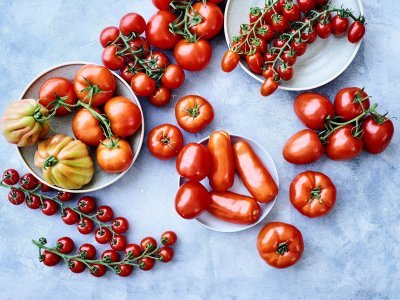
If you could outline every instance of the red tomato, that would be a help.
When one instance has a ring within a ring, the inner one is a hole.
[[[294,207],[302,214],[310,218],[313,218],[323,216],[329,213],[334,207],[336,200],[336,188],[328,176],[322,173],[311,171],[307,171],[299,174],[296,177],[292,182],[290,186],[290,200]]]
[[[328,0],[315,0],[317,6],[319,7],[323,7],[327,5],[328,4]]]
[[[174,48],[180,39],[181,41],[181,36],[170,32],[169,29],[170,24],[176,20],[177,16],[170,12],[166,10],[161,10],[151,17],[147,24],[146,32],[146,36],[149,42],[154,46],[158,48],[166,50]]]
[[[259,27],[256,28],[256,36],[259,38],[264,40],[268,43],[272,41],[275,37],[275,34],[272,26],[267,24],[264,24]]]
[[[287,65],[284,63],[285,64],[281,64],[278,69],[278,73],[281,79],[287,81],[293,78],[294,72],[292,67]]]
[[[40,199],[37,195],[29,194],[28,194],[25,200],[25,201],[27,205],[30,209],[36,209],[40,208],[41,204],[41,200]]]
[[[102,61],[105,67],[106,67],[112,70],[118,70],[125,66],[126,60],[126,56],[124,56],[121,52],[121,55],[119,55],[120,48],[118,46],[114,45],[110,45],[105,47],[102,53]]]
[[[119,28],[122,34],[124,35],[128,35],[132,33],[134,33],[138,35],[140,35],[145,31],[146,27],[146,23],[143,17],[140,15],[136,13],[128,13],[122,17],[120,21]]]
[[[149,134],[147,143],[149,151],[157,158],[163,160],[168,160],[178,155],[183,146],[183,136],[180,130],[176,126],[169,124],[164,124],[158,126],[151,130]]]
[[[23,191],[22,190],[18,190],[14,188],[12,188],[9,193],[8,195],[8,199],[11,204],[16,205],[20,205],[24,202],[25,198],[25,195]]]
[[[117,27],[113,26],[109,27],[104,28],[100,34],[100,42],[103,48],[116,41],[119,37],[120,31]]]
[[[378,154],[384,151],[390,143],[393,137],[394,129],[393,122],[385,117],[379,116],[381,117],[373,116],[369,116],[364,119],[361,127],[363,134],[363,140],[365,149],[370,153],[374,154]]]
[[[163,263],[167,263],[171,261],[172,260],[174,256],[174,250],[168,247],[162,247],[157,253],[160,259]]]
[[[266,52],[268,51],[268,45],[266,41],[257,37],[252,40],[252,45],[256,52],[258,52],[262,55]]]
[[[63,238],[59,238],[56,243],[56,248],[60,253],[67,254],[71,253],[74,249],[75,246],[73,241],[71,238],[67,237],[61,237]]]
[[[166,246],[171,246],[175,244],[177,240],[177,236],[175,232],[171,231],[165,231],[161,236],[161,243]]]
[[[111,98],[115,92],[116,86],[114,75],[112,74],[110,70],[104,67],[95,65],[90,65],[90,64],[82,67],[78,70],[75,76],[74,81],[74,89],[76,94],[80,100],[86,103],[89,103],[93,106],[101,106]],[[94,94],[91,100],[90,98],[90,90]]]
[[[94,228],[94,224],[92,220],[85,217],[83,217],[79,222],[77,227],[79,232],[82,234],[86,235],[91,233],[92,232]]]
[[[146,237],[142,239],[140,245],[142,250],[144,251],[148,251],[148,252],[153,250],[157,247],[157,243],[155,239],[152,237]]]
[[[126,246],[125,251],[125,256],[129,258],[130,259],[138,257],[142,254],[142,250],[140,246],[136,244],[130,244]]]
[[[33,190],[39,185],[39,181],[30,173],[27,173],[22,176],[20,180],[21,187],[27,190]]]
[[[155,261],[153,258],[148,257],[144,257],[139,260],[138,261],[139,266],[141,270],[145,271],[149,271],[150,270],[154,267]]]
[[[325,39],[327,38],[331,35],[332,31],[332,23],[328,20],[321,20],[317,23],[316,30],[317,34],[321,39]]]
[[[13,185],[17,184],[20,178],[19,172],[14,169],[8,169],[3,173],[2,180],[3,182],[8,185]]]
[[[152,69],[165,69],[170,63],[170,61],[166,54],[165,54],[162,52],[156,51],[151,52],[146,58],[147,62],[148,61],[147,65]]]
[[[71,200],[73,197],[73,195],[71,193],[62,191],[58,191],[56,194],[57,199],[58,199],[63,202],[67,202]]]
[[[137,65],[135,66],[134,62],[128,62],[124,67],[120,69],[120,74],[123,79],[130,85],[133,77],[134,75],[137,71],[138,66]]]
[[[181,176],[194,181],[200,181],[204,179],[208,174],[210,170],[211,162],[211,156],[209,152],[208,148],[200,144],[193,143],[189,143],[181,150],[178,157],[176,161],[176,168],[178,172]]]
[[[91,260],[95,259],[96,255],[96,249],[93,245],[89,244],[82,244],[79,248],[78,252],[79,256],[86,259]]]
[[[47,266],[51,267],[56,265],[61,261],[61,257],[56,254],[51,252],[45,249],[40,257],[40,260]]]
[[[117,274],[122,277],[127,277],[131,275],[133,271],[133,266],[129,264],[120,264],[117,268]]]
[[[363,37],[365,33],[365,26],[362,22],[358,21],[355,21],[350,27],[348,33],[348,38],[349,42],[354,43],[358,43]]]
[[[246,61],[248,66],[252,72],[256,74],[260,74],[262,73],[262,69],[264,64],[264,60],[261,54],[262,53],[257,52],[255,53],[250,55],[246,55]]]
[[[316,7],[316,5],[315,0],[297,0],[299,8],[303,13],[305,13],[315,9]]]
[[[214,111],[212,106],[207,100],[200,96],[194,95],[189,95],[182,98],[176,103],[175,110],[175,115],[178,123],[184,130],[192,133],[196,133],[202,130],[212,122],[214,118]]]
[[[80,219],[79,215],[75,211],[68,207],[69,208],[65,208],[62,212],[62,217],[61,217],[63,222],[68,225],[72,225],[78,223],[79,219]]]
[[[262,14],[262,12],[261,8],[257,7],[253,7],[251,8],[250,9],[249,19],[251,25],[252,24],[258,21],[260,18]]]
[[[88,196],[84,196],[80,198],[78,202],[78,208],[82,213],[89,214],[93,212],[96,208],[96,201],[94,197]]]
[[[272,26],[275,32],[276,32],[279,34],[281,34],[287,31],[288,30],[290,25],[288,21],[285,16],[282,16],[278,14],[274,14],[272,17]]]
[[[328,117],[332,119],[335,115],[334,105],[325,97],[319,94],[313,93],[304,93],[297,96],[294,103],[294,110],[297,116],[302,122],[306,126],[311,129],[318,130],[323,130],[326,128],[325,121]]]
[[[324,153],[324,147],[321,142],[317,133],[310,129],[305,129],[298,132],[291,137],[285,144],[283,148],[283,155],[285,159],[289,162],[293,164],[306,164],[311,163],[316,161],[322,157]]]
[[[119,235],[114,235],[110,243],[111,248],[116,251],[123,251],[125,248],[127,244],[127,241],[125,236]]]
[[[317,38],[317,33],[314,27],[310,27],[304,31],[301,36],[302,40],[306,41],[308,45],[309,44],[312,44]]]
[[[100,124],[100,122],[90,111],[85,108],[82,108],[75,114],[72,123],[72,130],[76,138],[80,140],[87,145],[95,147],[99,145],[99,144],[104,138],[104,132]],[[101,113],[98,108],[93,108],[97,113]]]
[[[265,79],[267,79],[271,77],[273,78],[277,73],[277,71],[272,67],[273,66],[269,64],[265,69],[264,67],[262,74]]]
[[[150,47],[148,40],[140,36],[133,38],[130,42],[129,40],[129,45],[132,50],[136,53],[132,53],[128,48],[125,53],[126,54],[127,54],[129,59],[133,61],[135,61],[135,55],[139,58],[143,58],[149,55],[151,50]]]
[[[111,123],[111,127],[112,131],[116,136],[125,138],[136,133],[140,127],[142,123],[142,117],[141,112],[139,108],[134,102],[127,98],[120,96],[118,96],[111,99],[106,103],[104,107],[104,111]]]
[[[184,71],[180,66],[175,64],[170,64],[166,69],[162,77],[161,76],[161,81],[162,85],[170,89],[176,89],[180,87],[183,83],[185,80],[185,75]]]
[[[364,112],[362,108],[363,106],[365,110],[369,109],[370,105],[369,96],[363,91],[365,90],[355,87],[348,87],[350,88],[345,88],[339,91],[336,96],[334,102],[335,111],[338,116],[341,116],[343,121],[348,121],[353,119],[357,117]]]
[[[295,53],[293,49],[289,49],[291,50],[285,50],[282,55],[281,58],[286,65],[288,66],[292,66],[296,63],[297,59],[297,55]]]
[[[363,147],[363,141],[359,138],[353,136],[353,125],[347,125],[331,133],[327,139],[326,150],[326,154],[330,159],[335,160],[346,160],[354,158],[361,154]]]
[[[104,222],[108,222],[112,220],[114,215],[113,209],[110,207],[106,205],[103,205],[99,207],[96,212],[96,217],[99,221]]]
[[[106,250],[102,253],[101,257],[101,261],[108,263],[114,262],[118,262],[120,259],[119,253],[117,251],[113,250]]]
[[[129,223],[127,219],[123,217],[116,217],[112,222],[112,227],[113,231],[119,234],[122,234],[126,232],[129,228]]]
[[[333,17],[332,22],[332,33],[336,36],[342,36],[347,32],[349,25],[349,21],[347,17],[342,17],[339,15],[337,15]]]
[[[58,205],[57,203],[53,201],[48,199],[44,199],[42,202],[42,210],[43,214],[47,215],[48,216],[54,215],[58,210]]]
[[[107,271],[107,267],[105,265],[99,264],[91,264],[90,274],[96,277],[100,277],[104,276]]]
[[[289,22],[293,23],[292,22],[300,21],[301,19],[301,12],[298,6],[292,2],[286,2],[283,8],[282,13],[283,11],[283,15]]]
[[[243,140],[236,142],[233,146],[233,153],[236,169],[243,183],[255,200],[264,203],[272,201],[278,193],[278,188],[274,180],[258,156],[253,150],[249,143]]]
[[[160,107],[164,106],[169,103],[170,100],[172,96],[171,90],[163,86],[162,86],[158,88],[157,88],[153,95],[152,95],[148,98],[150,103],[154,105],[155,106]]]
[[[206,210],[211,201],[210,195],[205,187],[201,184],[194,181],[190,181],[183,184],[179,189],[176,195],[175,202],[175,208],[179,215],[183,218],[188,219],[192,219],[197,217]]]
[[[153,5],[159,10],[168,10],[170,6],[170,3],[174,0],[152,0]]]
[[[204,40],[198,40],[195,42],[190,42],[182,38],[176,45],[174,49],[174,56],[178,64],[184,69],[190,71],[198,71],[202,70],[207,67],[211,59],[212,53],[212,49],[208,41]]]
[[[196,37],[207,40],[211,39],[219,33],[223,27],[224,20],[224,16],[220,8],[215,4],[211,2],[207,3],[207,4],[200,1],[194,4],[190,13],[193,16],[199,16],[199,24],[189,27],[190,32],[196,35]]]
[[[100,244],[106,244],[110,242],[112,238],[113,235],[109,229],[105,228],[98,228],[95,232],[95,237],[96,241]]]
[[[137,72],[132,78],[131,83],[131,87],[135,94],[142,97],[146,97],[150,96],[155,92],[156,88],[156,84],[155,80],[145,73],[141,72]]]
[[[293,265],[301,258],[304,248],[303,238],[301,233],[297,228],[292,225],[280,222],[272,222],[263,227],[258,236],[257,241],[257,249],[261,258],[268,264],[273,267],[281,269],[282,268],[286,268]]]
[[[211,192],[211,202],[207,209],[209,213],[218,218],[224,221],[237,224],[242,224],[246,225],[253,224],[258,221],[261,213],[261,209],[257,201],[250,197],[230,192]]]
[[[108,173],[120,173],[125,171],[131,166],[133,159],[133,153],[132,149],[130,145],[127,141],[123,139],[119,139],[116,143],[115,147],[110,148],[106,145],[110,145],[110,139],[105,139],[98,147],[96,152],[96,156],[97,162],[100,168],[104,171]]]
[[[70,270],[74,273],[81,273],[86,269],[86,265],[83,262],[71,259],[69,260],[68,261],[68,266]]]
[[[291,46],[294,52],[297,56],[303,56],[307,49],[307,44],[301,39],[296,39],[292,41]]]
[[[263,83],[260,88],[260,92],[262,96],[269,96],[275,92],[278,88],[278,83],[272,78],[274,77],[268,77]]]
[[[210,183],[212,189],[219,192],[223,192],[232,187],[234,182],[235,168],[233,154],[230,137],[228,133],[224,131],[217,131],[212,133],[209,139],[208,146],[209,151],[211,155],[211,169],[208,175]]]

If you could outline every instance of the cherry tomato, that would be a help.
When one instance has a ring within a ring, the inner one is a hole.
[[[261,74],[262,72],[262,68],[264,64],[264,60],[262,55],[258,52],[255,53],[250,55],[246,55],[246,60],[247,64],[252,72],[256,74]]]
[[[257,222],[260,216],[261,209],[257,201],[250,197],[230,192],[211,192],[210,195],[212,200],[210,204],[207,209],[209,213],[218,218],[226,222],[248,225]]]
[[[56,243],[56,247],[59,252],[64,254],[68,254],[72,252],[73,251],[75,246],[73,241],[71,238],[67,237],[61,237],[63,238],[59,238]]]
[[[40,198],[36,195],[30,194],[28,194],[25,200],[25,201],[27,205],[30,209],[37,209],[41,207],[41,202]]]
[[[157,107],[161,107],[167,105],[169,102],[172,96],[171,90],[166,87],[163,86],[159,86],[152,95],[148,98],[150,103]]]
[[[302,122],[306,126],[311,129],[318,130],[323,130],[326,128],[325,121],[328,117],[332,119],[335,115],[334,105],[325,97],[319,94],[313,93],[304,93],[297,96],[294,103],[294,110],[297,116]]]
[[[303,238],[301,233],[297,228],[292,225],[280,222],[272,222],[263,227],[258,236],[257,241],[257,249],[261,258],[269,265],[276,268],[286,268],[293,265],[301,258],[304,248]]]
[[[106,250],[102,253],[101,257],[101,261],[106,262],[104,263],[118,262],[120,259],[120,257],[117,251],[113,250]]]
[[[272,67],[273,66],[269,64],[266,68],[263,69],[262,74],[265,79],[268,79],[270,77],[274,77],[277,73],[277,71]]]
[[[310,218],[320,217],[328,214],[334,207],[336,200],[336,188],[328,176],[322,173],[311,171],[308,171],[298,174],[292,182],[290,186],[290,200],[294,207],[302,214]]]
[[[263,18],[264,22],[268,24],[268,25],[272,25],[273,23],[272,16],[278,12],[279,14],[279,8],[278,11],[276,9],[270,8],[270,9],[265,12],[267,13],[265,13]]]
[[[95,147],[99,145],[101,141],[105,138],[104,136],[104,132],[100,124],[100,122],[90,111],[85,108],[82,108],[75,114],[72,123],[72,130],[75,137],[87,145]],[[97,108],[92,108],[98,113],[102,112]]]
[[[96,152],[96,156],[97,162],[100,168],[104,171],[108,173],[120,173],[126,171],[131,166],[133,159],[133,153],[132,149],[130,145],[127,141],[123,139],[119,139],[118,141],[114,141],[116,144],[114,148],[109,148],[110,140],[106,138],[98,147]]]
[[[265,53],[263,58],[264,58],[265,63],[272,64],[277,57],[277,53],[265,52],[267,53]]]
[[[365,90],[355,87],[348,87],[350,88],[345,88],[339,91],[336,96],[334,102],[335,111],[338,116],[341,116],[343,121],[348,121],[353,119],[359,116],[363,111],[362,106],[365,110],[369,109],[370,105],[369,96],[363,91]]]
[[[102,53],[102,61],[105,67],[112,70],[118,70],[122,68],[125,65],[126,61],[126,56],[120,55],[118,54],[120,50],[119,46],[114,45],[110,45],[105,47]]]
[[[81,273],[86,269],[86,265],[83,262],[71,259],[69,260],[68,261],[68,266],[70,270],[74,273]]]
[[[113,209],[109,206],[105,205],[103,205],[99,207],[96,212],[96,217],[99,221],[104,222],[108,222],[112,220],[114,215]]]
[[[166,246],[171,246],[175,244],[177,240],[177,236],[175,232],[171,231],[165,231],[161,236],[161,243]]]
[[[362,138],[364,143],[365,150],[373,154],[378,154],[384,151],[390,143],[393,137],[394,129],[393,122],[389,119],[385,117],[381,116],[369,116],[364,119],[361,127],[363,134]]]
[[[314,27],[310,27],[304,31],[301,36],[302,40],[306,41],[307,44],[312,44],[317,38],[317,33]]]
[[[263,83],[260,88],[260,91],[261,95],[266,97],[271,95],[277,90],[279,85],[278,84],[274,79],[273,77],[268,77]]]
[[[152,69],[165,69],[170,63],[169,58],[163,52],[157,51],[153,51],[153,52],[149,54],[146,58],[147,62],[147,65]]]
[[[74,82],[74,89],[76,94],[80,100],[86,103],[90,103],[91,100],[91,105],[96,107],[102,105],[110,99],[114,93],[116,88],[116,84],[114,76],[109,69],[102,66],[92,65],[88,64],[80,68],[75,75]],[[89,81],[92,86],[96,86],[100,91],[94,94],[92,98],[90,100],[89,90]]]
[[[211,164],[211,156],[209,152],[208,148],[200,144],[194,143],[189,143],[181,150],[178,157],[176,161],[176,168],[178,172],[181,176],[194,181],[200,181],[204,179],[208,174],[210,170]]]
[[[45,81],[41,87],[39,93],[39,98],[38,102],[51,111],[59,102],[60,106],[56,110],[56,116],[62,116],[66,115],[72,111],[73,107],[67,105],[75,105],[77,102],[77,97],[75,93],[73,84],[68,79],[60,77],[52,78]]]
[[[303,40],[301,39],[296,39],[292,41],[291,46],[295,54],[295,55],[300,56],[304,55],[307,49],[307,43],[303,42]]]
[[[96,202],[95,198],[88,196],[84,196],[80,198],[78,202],[78,209],[82,212],[86,214],[92,213],[96,208]]]
[[[154,250],[156,248],[157,244],[156,240],[152,237],[146,237],[141,240],[140,246],[143,251],[147,251],[148,252]]]
[[[154,259],[147,257],[142,257],[138,262],[140,269],[144,271],[148,271],[152,269],[153,268],[155,263]]]
[[[125,248],[127,244],[127,241],[125,236],[119,235],[114,235],[110,243],[111,248],[116,251],[123,251]]]
[[[149,42],[154,46],[161,49],[168,50],[174,48],[180,39],[181,41],[181,36],[173,33],[169,31],[170,24],[176,20],[177,16],[170,12],[166,10],[161,10],[151,17],[147,24],[146,32],[146,36]]]
[[[252,47],[255,48],[255,51],[260,53],[261,55],[261,56],[266,52],[268,51],[268,45],[266,41],[260,38],[256,37],[252,39]]]
[[[315,0],[317,6],[319,7],[323,7],[327,5],[328,4],[328,0]]]
[[[281,57],[284,63],[288,66],[292,66],[296,63],[297,59],[297,55],[295,53],[293,49],[288,50],[284,51]]]
[[[141,72],[139,72],[134,75],[133,76],[131,82],[131,87],[135,94],[142,97],[146,97],[150,96],[155,92],[156,88],[156,84],[155,80],[145,73]]]
[[[51,267],[56,265],[61,261],[61,257],[56,254],[51,252],[47,250],[44,250],[40,258],[41,261],[47,266]]]
[[[96,277],[101,277],[105,275],[107,271],[107,267],[101,264],[91,264],[90,274]]]
[[[22,190],[18,190],[14,188],[12,188],[9,193],[8,195],[8,199],[11,204],[15,205],[19,205],[23,203],[25,199],[25,194]]]
[[[170,89],[176,89],[178,88],[184,83],[185,79],[185,75],[184,71],[181,66],[174,64],[170,64],[166,69],[161,79],[161,81],[162,85]]]
[[[113,26],[109,27],[104,28],[100,34],[100,42],[103,48],[107,47],[110,44],[117,40],[119,36],[120,31],[117,27]]]
[[[42,210],[43,214],[47,215],[48,216],[54,215],[58,210],[58,205],[57,203],[53,201],[48,199],[44,199],[43,202],[42,206]]]
[[[252,7],[254,8],[250,8],[250,12],[249,17],[250,24],[252,24],[258,21],[260,18],[262,14],[262,12],[260,8],[258,7]]]
[[[86,235],[92,232],[94,228],[94,224],[92,220],[85,217],[83,217],[79,222],[77,227],[79,232],[82,234]]]
[[[157,253],[163,263],[167,263],[171,261],[172,260],[174,256],[174,250],[168,247],[162,247]],[[208,3],[207,5],[209,5]]]
[[[189,95],[182,98],[176,103],[175,110],[175,115],[178,123],[184,130],[192,133],[196,133],[202,130],[212,122],[214,118],[214,110],[211,104],[207,100],[200,96],[194,95]]]
[[[304,13],[308,12],[315,9],[316,7],[316,5],[315,0],[297,0],[298,5],[300,10]]]
[[[117,274],[122,277],[127,277],[131,275],[133,271],[133,266],[129,264],[120,264],[117,268]]]
[[[122,217],[116,217],[112,222],[112,227],[113,231],[119,234],[122,234],[126,232],[127,231],[129,227],[129,223],[126,218]]]
[[[151,50],[150,47],[148,40],[140,36],[139,36],[135,38],[133,38],[130,42],[129,40],[129,45],[132,50],[135,51],[135,55],[140,58],[143,58],[149,55]],[[125,51],[127,55],[130,60],[135,61],[135,57],[129,49]]]
[[[157,8],[159,9],[157,10],[168,10],[170,5],[170,3],[174,0],[152,0],[153,5]]]
[[[272,26],[267,24],[264,24],[259,27],[256,28],[256,36],[259,38],[264,40],[268,43],[272,41],[275,37],[275,34]]]
[[[134,102],[127,98],[120,96],[118,96],[111,99],[106,103],[104,107],[104,111],[111,123],[111,129],[114,134],[119,137],[125,138],[136,133],[140,127],[142,123],[142,117],[141,112],[139,108]]]
[[[283,9],[282,11],[283,15],[288,21],[292,23],[293,22],[300,21],[301,19],[301,12],[298,6],[292,2],[286,1],[285,6],[284,4]]]
[[[223,28],[224,16],[220,8],[215,4],[211,2],[207,3],[207,4],[200,1],[194,4],[190,13],[193,16],[198,15],[201,22],[193,26],[189,27],[190,32],[194,34],[199,38],[203,39],[208,40],[212,38],[218,34]]]
[[[39,183],[41,184],[41,189],[40,189],[41,191],[47,193],[45,192],[49,192],[53,190],[52,188],[47,185],[43,183]]]
[[[72,225],[78,223],[79,219],[80,219],[79,214],[75,212],[75,211],[68,207],[68,208],[63,209],[61,218],[64,223],[68,225]]]
[[[210,135],[208,146],[209,151],[211,155],[211,166],[210,173],[208,174],[210,185],[214,191],[223,192],[232,187],[234,182],[235,168],[230,136],[227,132],[223,131],[216,131]]]
[[[56,194],[56,196],[59,200],[63,202],[67,202],[71,200],[73,196],[71,193],[62,191],[58,191]]]
[[[339,15],[337,15],[333,17],[332,22],[332,33],[336,36],[342,36],[347,32],[349,25],[349,21],[347,17],[342,17]]]
[[[327,38],[331,35],[332,31],[332,23],[328,20],[321,20],[317,23],[316,30],[317,34],[321,39],[325,39]]]
[[[350,27],[348,33],[348,38],[349,42],[354,43],[358,43],[363,37],[365,33],[365,26],[362,22],[358,21],[355,21]]]
[[[188,181],[181,186],[178,191],[175,198],[175,208],[179,215],[183,218],[188,219],[192,219],[197,217],[205,211],[211,202],[211,197],[207,190],[203,185],[198,182],[192,181]]]
[[[140,35],[145,31],[146,27],[146,23],[143,17],[140,15],[136,13],[128,13],[122,17],[120,21],[119,28],[122,34],[124,35],[128,35],[132,33],[134,33],[138,35]]]
[[[293,78],[293,76],[294,72],[292,67],[287,65],[284,63],[280,65],[278,69],[278,73],[281,79],[287,81]]]
[[[113,235],[109,229],[105,228],[98,228],[95,232],[95,237],[96,241],[100,244],[106,244],[110,242],[112,238]]]
[[[28,173],[26,174],[25,174],[21,177],[20,182],[22,188],[28,190],[33,190],[38,186],[39,182],[32,174]]]
[[[233,153],[236,169],[243,183],[255,200],[264,203],[272,201],[278,193],[278,188],[274,180],[260,159],[247,141],[242,140],[237,142],[233,146]]]
[[[208,41],[204,40],[198,40],[195,42],[190,42],[182,38],[176,45],[174,49],[174,56],[178,64],[184,69],[190,71],[198,71],[202,70],[207,67],[211,59],[212,54],[212,50],[211,46]]]
[[[8,185],[13,185],[17,184],[20,178],[19,173],[14,169],[8,169],[3,173],[2,180],[3,182]]]
[[[89,244],[85,243],[87,244],[82,244],[79,248],[78,253],[80,256],[81,257],[85,259],[91,260],[95,259],[96,255],[96,249],[93,245]]]
[[[125,255],[128,259],[132,259],[138,257],[142,254],[142,250],[140,246],[136,244],[130,244],[126,246],[125,251]]]
[[[359,138],[353,136],[353,126],[349,124],[335,131],[327,137],[326,154],[330,159],[335,160],[346,160],[354,158],[361,154],[363,147],[363,141]]]
[[[139,68],[140,67],[133,62],[131,61],[124,66],[120,69],[120,74],[123,79],[130,85],[133,77],[136,72],[137,72],[137,68]]]
[[[305,129],[298,132],[291,137],[285,144],[283,148],[283,155],[285,160],[293,164],[306,164],[311,163],[316,161],[322,157],[324,153],[324,147],[321,142],[317,133],[310,129]]]
[[[147,143],[149,151],[157,158],[163,160],[168,160],[178,155],[183,146],[183,136],[179,129],[175,126],[170,124],[164,124],[158,126],[151,130],[149,134]]]

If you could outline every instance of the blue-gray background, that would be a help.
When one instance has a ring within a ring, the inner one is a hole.
[[[278,167],[281,183],[278,200],[272,212],[263,223],[280,220],[294,224],[302,231],[305,243],[304,256],[296,266],[285,270],[276,270],[265,264],[258,256],[255,246],[256,237],[261,225],[240,233],[226,234],[209,231],[197,223],[180,219],[174,211],[173,200],[178,185],[173,161],[161,162],[152,157],[145,146],[135,165],[123,179],[105,190],[94,194],[101,202],[111,205],[117,213],[128,217],[131,223],[129,240],[136,241],[147,235],[158,235],[167,229],[174,229],[181,239],[176,247],[176,259],[170,265],[159,264],[150,272],[138,272],[126,280],[110,274],[99,280],[85,273],[78,275],[72,274],[64,264],[48,269],[38,262],[36,249],[29,240],[45,235],[53,243],[59,236],[69,235],[79,243],[93,241],[92,236],[86,237],[79,234],[74,227],[65,226],[57,216],[46,217],[39,211],[32,211],[25,207],[15,207],[8,204],[6,190],[0,190],[0,299],[50,299],[75,298],[122,299],[126,298],[195,299],[390,299],[399,298],[400,274],[400,230],[399,226],[400,208],[399,135],[397,131],[391,145],[383,154],[376,156],[365,154],[350,162],[335,162],[324,159],[311,166],[292,166],[282,159],[281,150],[286,138],[303,127],[292,112],[292,103],[296,93],[280,91],[266,100],[259,95],[259,84],[239,69],[227,76],[220,71],[219,62],[226,45],[222,34],[212,42],[214,53],[210,66],[199,74],[189,74],[183,87],[174,94],[174,100],[165,108],[157,109],[142,100],[147,126],[146,131],[163,122],[176,123],[173,112],[174,102],[185,94],[199,94],[213,102],[217,119],[205,131],[195,135],[185,134],[186,141],[197,141],[217,129],[224,129],[256,139],[270,152]],[[0,1],[0,70],[1,114],[8,102],[18,98],[24,88],[37,74],[54,65],[69,61],[82,60],[100,63],[101,49],[97,37],[103,27],[118,23],[121,16],[127,12],[136,11],[148,18],[155,12],[150,0],[52,1],[18,1]],[[366,38],[355,60],[343,75],[317,91],[332,97],[341,88],[348,86],[364,86],[383,111],[389,110],[392,116],[400,117],[399,87],[399,20],[400,10],[395,0],[364,2],[368,25]],[[324,172],[330,176],[338,188],[338,201],[332,213],[324,218],[313,220],[301,216],[291,205],[288,198],[288,186],[296,174],[309,168]],[[1,168],[15,167],[23,172],[23,168],[12,146],[1,137]],[[399,131],[398,120],[394,120]]]

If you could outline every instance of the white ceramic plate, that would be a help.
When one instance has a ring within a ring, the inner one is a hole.
[[[38,146],[36,145],[29,147],[17,147],[20,157],[30,172],[38,179],[55,189],[75,193],[83,193],[90,192],[104,188],[115,182],[123,176],[130,169],[118,174],[109,174],[102,171],[96,163],[95,154],[96,149],[89,147],[89,151],[95,164],[95,172],[93,178],[90,183],[77,190],[71,190],[65,189],[51,185],[44,180],[41,169],[34,166],[34,154]],[[86,64],[94,64],[85,62],[72,62],[55,66],[45,71],[34,79],[26,88],[21,95],[21,99],[28,98],[37,99],[42,85],[46,80],[55,77],[63,77],[68,79],[73,82],[75,74],[79,68]],[[123,96],[131,100],[138,105],[142,115],[142,124],[136,134],[126,139],[131,145],[134,155],[130,168],[138,157],[143,142],[144,132],[143,112],[139,102],[136,96],[133,92],[128,84],[118,75],[114,73],[116,81],[116,88],[115,95]],[[61,117],[56,117],[52,119],[51,124],[52,128],[58,133],[62,133],[74,137],[71,126],[74,113]],[[55,134],[51,130],[48,136]]]
[[[348,41],[346,36],[338,38],[332,36],[327,39],[323,40],[319,38],[312,44],[308,46],[307,52],[302,56],[298,58],[294,68],[294,76],[292,80],[280,83],[279,88],[286,90],[299,91],[314,89],[328,83],[333,80],[346,70],[356,55],[361,45],[361,41],[356,44],[352,44]],[[239,33],[240,25],[249,23],[249,12],[251,7],[257,6],[262,7],[266,1],[263,0],[228,0],[225,12],[225,35],[228,45],[229,45],[233,37]],[[361,0],[333,0],[332,4],[339,7],[342,5],[346,8],[351,8],[356,17],[363,12]],[[261,82],[263,82],[264,78],[251,72],[245,63],[240,62],[240,66],[251,76]]]
[[[210,229],[221,232],[236,232],[244,230],[254,226],[263,220],[268,214],[271,211],[276,200],[276,197],[274,200],[268,203],[259,203],[262,210],[261,216],[257,222],[253,224],[247,225],[235,224],[223,221],[206,212],[205,212],[195,219],[204,226]],[[268,152],[257,142],[247,137],[239,136],[241,135],[230,134],[232,144],[241,140],[246,140],[251,146],[255,152],[259,157],[272,176],[279,188],[279,182],[278,173],[274,161]],[[247,189],[243,184],[239,176],[235,173],[234,186],[228,190],[230,191],[244,195],[251,196]],[[201,182],[203,186],[209,190],[211,190],[208,179],[207,177]],[[208,146],[209,136],[198,143]],[[188,180],[180,176],[179,181],[179,187]]]

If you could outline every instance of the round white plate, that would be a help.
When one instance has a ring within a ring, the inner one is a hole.
[[[262,210],[259,220],[255,223],[248,225],[235,224],[223,221],[215,217],[206,211],[197,218],[195,219],[204,226],[210,229],[221,232],[238,232],[252,227],[256,225],[264,219],[272,209],[277,198],[268,203],[259,203]],[[239,136],[241,135],[230,134],[232,144],[241,140],[246,140],[251,146],[254,151],[259,157],[275,181],[279,188],[279,182],[278,173],[274,161],[268,152],[257,142],[247,137]],[[229,191],[252,197],[242,182],[239,176],[235,173],[234,185],[229,190]],[[211,189],[207,176],[201,183],[210,191]],[[208,146],[209,136],[198,143]],[[188,180],[180,176],[179,181],[179,187]]]
[[[294,68],[294,76],[292,80],[288,81],[282,81],[279,88],[286,90],[299,91],[314,89],[328,83],[333,80],[346,70],[356,55],[361,45],[361,41],[356,44],[352,44],[347,40],[347,36],[337,38],[332,36],[327,39],[323,40],[319,38],[312,44],[308,46],[307,52],[302,56],[298,58]],[[225,12],[225,34],[226,40],[229,45],[233,37],[239,34],[240,24],[249,24],[249,12],[251,7],[260,7],[264,6],[265,0],[259,0],[245,1],[241,0],[228,0]],[[333,0],[332,4],[339,7],[343,4],[343,7],[352,9],[354,15],[357,16],[361,13],[363,14],[363,9],[361,0]],[[264,78],[251,72],[247,67],[246,63],[240,62],[240,66],[251,76],[261,82],[263,82]]]
[[[75,193],[85,193],[95,191],[106,187],[112,184],[122,177],[130,169],[118,174],[109,174],[102,171],[96,162],[95,156],[96,148],[87,147],[95,164],[95,172],[92,181],[78,190],[71,190],[65,189],[51,185],[45,181],[42,175],[42,170],[34,165],[34,155],[38,145],[28,147],[17,147],[20,157],[30,172],[38,179],[55,189]],[[80,62],[71,62],[52,67],[36,77],[25,89],[21,95],[21,99],[28,98],[37,99],[39,95],[39,91],[43,83],[48,79],[55,77],[63,77],[68,79],[73,83],[75,72],[84,65],[94,63]],[[137,98],[128,84],[118,75],[114,73],[116,81],[116,87],[115,96],[123,96],[131,100],[138,105],[142,115],[142,124],[136,134],[126,139],[131,146],[134,153],[134,157],[130,168],[137,158],[139,154],[143,141],[144,135],[144,124],[143,111]],[[56,133],[62,133],[74,137],[71,126],[74,113],[61,117],[56,117],[51,120],[51,125]],[[55,133],[50,131],[47,137],[54,135]]]

